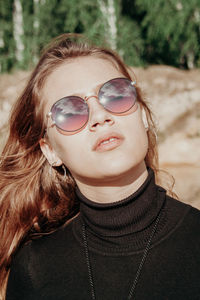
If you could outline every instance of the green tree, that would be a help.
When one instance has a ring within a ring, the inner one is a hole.
[[[65,0],[61,0],[60,5],[60,12],[65,16],[64,21],[65,19],[63,30],[64,28],[64,32],[71,32],[84,33],[89,39],[94,40],[98,43],[102,41],[104,34],[105,30],[98,3],[98,1],[90,0],[81,1],[71,0],[72,1]]]
[[[13,6],[13,0],[9,0],[5,1],[1,0],[0,3],[0,71],[3,72],[10,70],[13,66],[13,64],[16,60],[15,59],[15,45],[13,35],[13,20],[12,16]]]
[[[138,25],[136,21],[132,20],[130,17],[126,16],[121,16],[119,20],[118,27],[118,46],[119,52],[122,56],[127,64],[133,66],[144,66],[146,63],[144,59],[143,60],[144,48],[144,42],[142,38],[141,29]]]
[[[120,52],[128,65],[142,65],[155,63],[162,64],[167,64],[179,67],[187,68],[200,67],[200,0],[90,0],[15,0],[0,0],[0,72],[11,70],[13,67],[28,68],[37,61],[41,48],[54,37],[65,32],[73,32],[82,33],[90,39],[94,41],[98,44],[108,45]]]
[[[41,50],[46,43],[53,37],[57,35],[62,32],[64,22],[60,22],[61,19],[58,13],[58,7],[60,0],[37,0],[29,1],[23,0],[24,6],[23,4],[24,10],[24,21],[26,29],[25,30],[25,39],[26,49],[25,54],[27,63],[34,64],[37,60]]]
[[[146,60],[150,63],[161,63],[173,65],[178,67],[180,66],[190,68],[199,66],[200,52],[200,1],[198,0],[152,0],[135,0],[137,11],[144,16],[141,22],[145,44],[145,54]]]

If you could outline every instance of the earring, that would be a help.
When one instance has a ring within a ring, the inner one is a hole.
[[[143,121],[146,132],[147,131],[149,130],[149,126],[147,120],[146,120],[144,121]]]
[[[64,173],[63,175],[63,179],[66,180],[67,176],[67,173],[66,168],[64,164],[62,164],[62,168]]]

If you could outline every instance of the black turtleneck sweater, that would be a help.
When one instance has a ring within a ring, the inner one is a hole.
[[[200,299],[200,214],[198,210],[169,197],[163,188],[156,186],[153,173],[150,169],[148,177],[139,190],[124,200],[116,202],[106,204],[95,203],[87,199],[77,190],[77,196],[80,201],[80,214],[72,221],[55,232],[31,242],[20,249],[12,263],[8,284],[6,300],[87,300],[92,299],[83,237],[83,223],[85,224],[90,263],[96,297],[97,300],[127,300],[130,289],[135,277],[151,234],[157,221],[157,226],[145,261],[142,267],[132,299],[141,300],[195,300]]]

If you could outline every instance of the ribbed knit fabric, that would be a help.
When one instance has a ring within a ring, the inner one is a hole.
[[[135,300],[200,300],[200,211],[167,196],[164,189],[156,185],[153,171],[149,169],[148,177],[140,188],[134,193],[125,199],[115,203],[113,194],[113,202],[108,204],[95,203],[83,196],[77,188],[76,194],[80,202],[80,213],[73,221],[59,229],[55,232],[33,241],[19,250],[12,263],[8,284],[6,300],[91,300],[91,294],[86,259],[83,245],[82,224],[85,223],[91,264],[95,290],[97,300],[126,300],[143,255],[144,250],[157,217],[160,212],[160,220],[147,257],[141,272],[133,298]]]
[[[130,252],[137,251],[145,247],[155,221],[161,209],[163,210],[157,231],[160,231],[160,228],[164,226],[165,222],[165,215],[166,211],[164,209],[166,193],[164,189],[155,185],[155,177],[152,170],[148,168],[148,177],[138,190],[128,197],[120,201],[106,204],[96,203],[86,198],[77,187],[76,193],[80,201],[80,217],[75,221],[74,232],[77,238],[82,239],[81,227],[83,222],[85,223],[87,230],[89,242],[89,247],[95,249],[99,252],[102,251],[102,254],[121,253],[121,255],[127,254]]]
[[[139,189],[134,193],[128,197],[120,201],[106,204],[97,203],[87,199],[77,188],[76,192],[78,197],[80,201],[80,210],[82,218],[87,226],[95,233],[101,236],[113,237],[117,237],[141,231],[150,225],[154,221],[163,205],[165,198],[165,192],[161,199],[157,197],[158,189],[154,183],[155,181],[153,170],[149,169],[148,177]],[[161,192],[165,191],[161,188],[159,188],[160,193]]]
[[[122,255],[129,255],[144,249],[148,240],[157,217],[161,210],[161,217],[154,238],[152,242],[154,243],[164,236],[171,229],[176,226],[178,220],[184,217],[190,207],[185,205],[179,208],[176,212],[176,217],[175,219],[171,211],[173,208],[166,201],[166,192],[162,187],[155,185],[155,178],[154,173],[149,167],[148,172],[148,177],[139,189],[127,198],[120,201],[107,204],[96,203],[86,198],[77,188],[76,193],[80,201],[80,217],[74,221],[74,233],[77,239],[82,243],[82,234],[81,230],[83,221],[86,225],[86,226],[90,250],[98,252],[104,255],[110,255],[115,254]]]

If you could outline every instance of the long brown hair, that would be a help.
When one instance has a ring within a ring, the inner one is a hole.
[[[33,71],[25,88],[15,105],[12,111],[10,119],[10,129],[8,139],[1,156],[0,167],[0,282],[0,289],[4,300],[7,279],[10,265],[13,255],[21,244],[29,240],[36,234],[41,234],[50,232],[71,218],[78,212],[79,208],[74,196],[74,181],[69,172],[67,175],[67,180],[63,180],[62,167],[52,168],[47,161],[40,149],[39,142],[44,136],[45,132],[45,123],[43,114],[44,104],[41,100],[41,95],[42,89],[49,74],[62,63],[69,59],[73,59],[83,56],[97,56],[112,61],[124,76],[132,80],[130,70],[116,53],[106,48],[94,46],[88,42],[87,43],[78,35],[64,34],[53,41],[46,49],[43,53],[37,65]],[[145,159],[146,165],[150,167],[156,172],[157,168],[157,154],[155,129],[151,113],[147,105],[142,98],[139,87],[137,86],[138,100],[145,110],[147,115],[149,125],[148,136],[149,145],[147,154]]]

